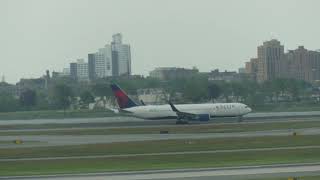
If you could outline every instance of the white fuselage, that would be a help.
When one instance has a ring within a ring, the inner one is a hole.
[[[178,110],[182,112],[194,114],[201,115],[201,114],[210,115],[210,117],[232,117],[241,116],[249,113],[251,110],[247,105],[240,103],[210,103],[206,104],[186,104],[174,105]],[[147,105],[145,106],[139,106],[123,109],[128,112],[132,113],[132,115],[139,118],[148,119],[159,119],[174,118],[178,115],[172,109],[170,105]]]

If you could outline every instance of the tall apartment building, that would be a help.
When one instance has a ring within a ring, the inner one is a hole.
[[[73,80],[77,80],[77,63],[75,62],[71,63],[70,64],[70,76]]]
[[[251,74],[252,73],[256,73],[258,69],[258,58],[251,58],[250,61],[245,63],[245,73]]]
[[[78,59],[77,62],[71,63],[70,64],[70,77],[75,80],[82,81],[88,81],[89,79],[88,67],[88,63],[85,62],[84,59]]]
[[[88,69],[89,79],[91,80],[95,80],[96,78],[96,73],[95,69],[96,65],[95,54],[93,53],[89,54],[88,55]]]
[[[251,58],[250,61],[245,63],[245,73],[250,75],[254,81],[255,80],[257,79],[258,67],[258,58]]]
[[[111,45],[105,45],[105,47],[104,48],[100,48],[99,51],[94,54],[88,54],[89,72],[90,80],[92,80],[98,78],[103,78],[107,77],[112,76],[112,52]]]
[[[311,66],[312,76],[311,82],[312,81],[320,81],[320,51],[309,51],[309,56],[308,54]]]
[[[100,51],[96,53],[96,73],[98,78],[106,77],[111,76],[112,76],[112,50],[111,45],[105,45],[105,47],[98,50]]]
[[[130,75],[131,73],[131,57],[130,46],[122,43],[122,36],[119,32],[118,34],[113,35],[113,39],[111,43],[106,45],[102,48],[99,49],[98,52],[92,54],[88,54],[88,58],[89,78],[91,80],[93,80],[97,78],[103,78],[113,76]]]
[[[119,33],[112,36],[113,40],[111,44],[112,46],[112,75],[114,76],[131,75],[131,56],[130,45],[122,43],[122,35]]]
[[[286,55],[286,66],[287,72],[288,72],[286,77],[291,78],[312,82],[320,79],[320,52],[314,51],[310,51],[306,49],[302,46],[299,46],[298,48],[294,50],[290,50]]]
[[[250,74],[251,73],[256,75],[256,79],[259,83],[267,80],[271,80],[277,78],[289,78],[307,81],[308,82],[314,82],[320,80],[320,51],[312,51],[308,50],[301,46],[294,50],[290,50],[286,53],[284,53],[284,48],[279,41],[275,40],[267,41],[262,45],[258,47],[258,58],[251,58],[250,62],[246,62],[246,73]]]
[[[112,52],[111,45],[105,45],[105,47],[104,48],[100,48],[99,51],[93,54],[88,54],[88,61],[89,75],[89,79],[92,80],[96,79],[97,78],[103,78],[107,77],[112,76]]]
[[[78,81],[88,81],[89,79],[88,67],[88,63],[83,60],[85,59],[78,59],[77,62],[77,77]]]
[[[284,46],[280,44],[281,43],[277,40],[273,39],[274,40],[264,42],[263,45],[262,45],[257,48],[258,56],[258,67],[257,80],[258,82],[262,82],[268,80],[272,80],[278,78],[282,76],[281,71],[284,58]]]

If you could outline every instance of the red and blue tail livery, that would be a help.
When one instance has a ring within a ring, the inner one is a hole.
[[[116,98],[120,109],[124,109],[133,107],[138,106],[133,100],[129,98],[129,97],[119,86],[115,84],[111,84],[111,88],[114,94],[114,95]]]

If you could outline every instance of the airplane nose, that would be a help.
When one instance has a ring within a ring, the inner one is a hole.
[[[252,112],[252,109],[250,108],[248,108],[248,113]]]

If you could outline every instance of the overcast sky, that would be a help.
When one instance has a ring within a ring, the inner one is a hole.
[[[190,68],[196,66],[202,71],[208,71],[218,68],[222,70],[236,70],[240,67],[250,58],[256,56],[256,47],[266,40],[277,38],[285,45],[285,49],[293,49],[302,44],[309,49],[320,49],[320,26],[319,22],[320,12],[320,1],[315,0],[165,0],[0,0],[0,76],[5,75],[7,82],[16,83],[21,78],[31,78],[40,77],[46,69],[60,71],[78,58],[87,58],[87,54],[95,52],[99,48],[110,42],[112,34],[119,32],[123,34],[124,42],[131,44],[132,62],[132,70],[134,74],[148,75],[148,72],[157,67],[177,66]]]

